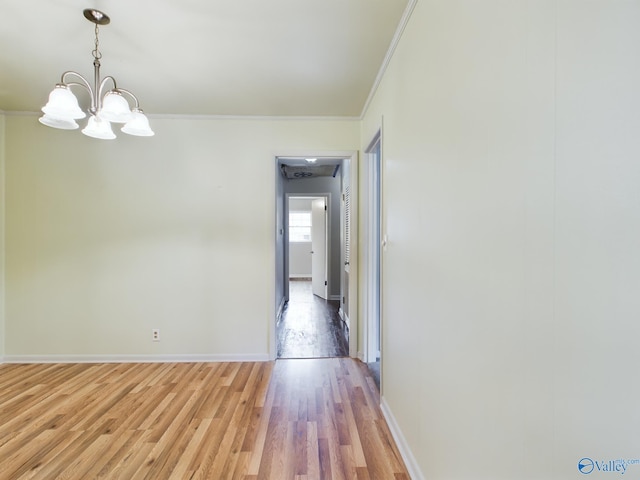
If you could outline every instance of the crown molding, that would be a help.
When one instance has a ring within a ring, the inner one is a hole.
[[[344,121],[349,122],[358,121],[362,118],[358,116],[299,116],[275,115],[271,116],[267,115],[218,115],[204,114],[200,115],[186,114],[144,114],[151,119],[172,119],[195,120],[230,120],[253,121]]]
[[[147,114],[145,111],[145,115],[150,119],[169,120],[229,120],[254,121],[342,121],[349,122],[360,121],[360,116],[295,116],[277,115],[273,116],[261,115],[222,115],[200,114]],[[43,114],[38,111],[4,111],[0,110],[0,114],[8,116],[39,116]]]
[[[363,119],[378,88],[399,43],[403,33],[409,21],[418,0],[409,0],[409,1],[392,39],[388,50],[378,72],[363,108],[359,118],[361,120]]]

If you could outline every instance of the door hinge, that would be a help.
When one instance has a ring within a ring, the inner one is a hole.
[[[342,303],[344,304],[346,301],[344,295],[342,298]]]
[[[326,282],[325,280],[324,285],[327,286],[328,284],[327,280]]]
[[[325,204],[324,209],[326,211],[327,211],[327,207]]]

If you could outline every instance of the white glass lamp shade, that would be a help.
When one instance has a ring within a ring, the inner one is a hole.
[[[87,125],[82,131],[82,133],[88,136],[99,139],[115,139],[116,137],[112,130],[109,122],[96,116],[90,116]]]
[[[50,93],[48,103],[41,109],[47,116],[67,120],[71,120],[84,118],[86,115],[80,108],[76,97],[66,85],[62,84],[58,84]]]
[[[140,109],[134,108],[132,112],[133,118],[128,122],[124,126],[121,131],[130,135],[139,136],[153,136],[154,134],[150,127],[148,119]]]
[[[103,100],[102,106],[98,114],[101,118],[110,122],[119,123],[125,123],[132,119],[132,114],[127,101],[119,92],[114,90],[107,92]]]
[[[47,126],[55,128],[67,130],[71,130],[78,129],[79,126],[74,119],[65,119],[54,117],[46,114],[39,118],[39,122]]]

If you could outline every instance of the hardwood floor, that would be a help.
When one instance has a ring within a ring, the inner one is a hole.
[[[312,294],[310,281],[291,279],[289,300],[277,325],[277,358],[316,358],[349,356],[348,331],[338,312],[340,305],[338,301],[326,301]]]
[[[277,480],[350,479],[409,480],[408,475],[378,407],[378,393],[364,364],[349,358],[334,358],[252,363],[112,364],[62,364],[0,365],[0,479],[152,479]]]

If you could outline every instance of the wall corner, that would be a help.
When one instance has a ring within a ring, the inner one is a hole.
[[[6,195],[5,172],[6,131],[5,118],[5,113],[0,110],[0,363],[3,363],[5,352],[5,339],[6,335],[5,316],[6,309],[5,292],[5,272],[6,268],[5,259],[5,215]]]

